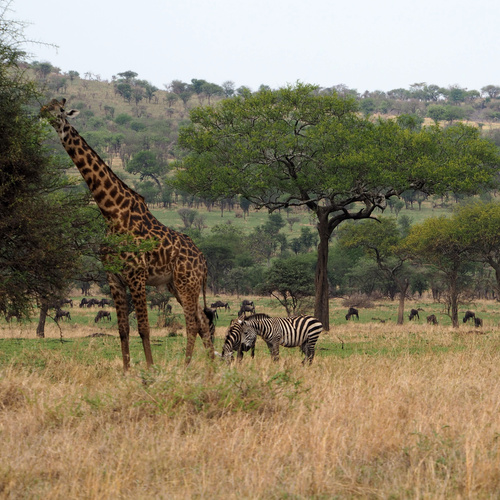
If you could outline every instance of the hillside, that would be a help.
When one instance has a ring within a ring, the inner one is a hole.
[[[79,131],[123,179],[143,195],[160,221],[178,230],[188,230],[178,213],[180,208],[189,208],[197,211],[204,220],[200,228],[204,233],[217,224],[231,224],[242,229],[246,235],[267,220],[267,212],[250,210],[248,217],[244,217],[238,203],[224,207],[217,203],[210,206],[181,193],[169,193],[165,187],[162,191],[150,180],[126,170],[127,166],[137,153],[143,150],[151,150],[157,155],[159,166],[167,173],[169,163],[180,155],[176,145],[179,128],[189,120],[189,110],[197,106],[215,102],[223,97],[202,90],[215,86],[200,79],[189,84],[177,81],[170,82],[169,89],[151,88],[133,72],[125,72],[114,82],[100,81],[90,73],[79,77],[71,72],[64,74],[50,66],[51,72],[44,74],[35,66],[26,68],[28,72],[45,87],[46,99],[66,97],[69,107],[81,110],[74,122]],[[424,97],[422,91],[400,89],[383,95],[377,92],[354,96],[360,101],[360,109],[388,117],[403,113],[415,113],[426,125],[434,122],[427,112],[437,101]],[[454,99],[454,108],[465,111],[478,120],[484,133],[495,139],[497,131],[500,138],[500,123],[496,122],[500,114],[500,101],[490,87],[491,96],[477,91],[464,93],[462,103],[450,93],[446,99],[442,88],[440,102],[447,103]],[[419,222],[428,216],[448,213],[457,199],[423,199],[409,193],[402,205],[402,214],[409,216],[412,223]],[[297,223],[291,223],[283,230],[289,240],[298,237],[302,228],[308,227],[314,230],[314,224],[307,209],[296,208],[283,215],[289,220],[296,217]],[[353,94],[352,90],[339,87],[335,91],[345,94]],[[133,93],[128,94],[122,89],[123,84]],[[392,206],[385,214],[395,213]],[[325,92],[332,89],[320,89]],[[54,137],[54,143],[59,146]]]

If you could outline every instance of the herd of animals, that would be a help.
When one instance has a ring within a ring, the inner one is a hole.
[[[241,304],[236,318],[232,320],[226,332],[222,353],[214,352],[228,362],[232,362],[235,352],[238,361],[242,361],[244,353],[250,351],[253,359],[255,352],[255,346],[258,335],[266,342],[273,360],[279,360],[279,347],[299,347],[304,355],[303,363],[312,364],[315,352],[315,346],[319,336],[323,329],[321,322],[309,315],[300,315],[289,317],[272,317],[263,313],[256,313],[254,302],[244,298]],[[211,340],[213,344],[215,333],[215,322],[218,318],[218,310],[223,309],[227,312],[232,311],[229,303],[218,300],[205,309],[205,313],[209,319]],[[51,305],[56,310],[55,321],[65,318],[71,320],[71,314],[61,308],[66,304],[73,308],[73,299],[65,299]],[[112,306],[111,300],[104,298],[100,300],[83,297],[79,305],[80,308],[84,308]],[[150,301],[150,309],[157,307],[163,309],[168,313],[172,313],[172,306],[162,299],[154,298]],[[463,319],[464,323],[472,321],[476,327],[481,327],[483,323],[482,319],[476,316],[474,311],[466,310]],[[351,305],[345,316],[346,321],[359,319],[359,310]],[[103,319],[111,320],[111,313],[100,309],[94,319],[95,323]],[[410,321],[420,318],[419,312],[424,310],[420,308],[416,309],[412,308],[408,317]],[[438,320],[434,313],[426,317],[427,324],[438,325]]]
[[[120,271],[107,273],[107,278],[115,308],[120,338],[124,372],[130,368],[128,290],[133,300],[138,327],[148,368],[153,364],[150,341],[150,331],[146,293],[146,285],[165,286],[182,307],[185,319],[187,340],[185,360],[187,365],[192,358],[196,337],[200,336],[211,359],[215,356],[213,341],[217,311],[219,307],[229,308],[228,304],[207,306],[206,299],[207,273],[208,266],[204,255],[189,237],[162,224],[151,213],[143,197],[121,180],[69,122],[69,118],[76,117],[79,112],[73,109],[66,109],[66,98],[59,101],[54,99],[40,109],[40,114],[56,131],[63,147],[86,183],[107,225],[109,234],[131,237],[134,242],[152,241],[156,244],[146,252],[125,252],[121,254],[110,248],[102,252],[105,264],[118,256],[121,264]],[[254,303],[242,304],[237,319],[233,321],[228,329],[222,355],[226,359],[231,359],[234,351],[241,360],[244,352],[250,350],[253,355],[256,337],[261,336],[269,347],[273,359],[278,359],[280,345],[288,347],[300,346],[305,356],[304,362],[312,363],[317,339],[323,328],[318,320],[310,316],[300,316],[289,318],[271,318],[265,314],[256,314]],[[359,318],[356,308],[350,308],[345,320]],[[437,320],[432,314],[427,321],[436,324]],[[94,318],[96,323],[107,316],[98,315]],[[203,306],[199,304],[200,293],[203,298]],[[472,316],[477,324],[481,320]]]

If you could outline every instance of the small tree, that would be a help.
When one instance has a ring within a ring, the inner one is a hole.
[[[133,155],[133,156],[126,166],[126,170],[130,173],[135,174],[139,174],[141,181],[147,178],[149,178],[154,181],[161,191],[162,187],[160,180],[168,171],[166,164],[158,159],[157,155],[152,150],[142,150]]]
[[[178,215],[180,216],[185,228],[188,229],[192,226],[194,221],[198,214],[196,210],[188,208],[182,208],[177,211]]]
[[[298,257],[292,257],[275,261],[274,262],[266,275],[263,284],[258,288],[259,293],[270,295],[278,300],[280,304],[284,307],[288,316],[295,314],[301,310],[301,303],[304,298],[314,296],[314,288],[313,283],[314,271],[314,267],[310,262]]]
[[[453,327],[458,328],[458,307],[461,297],[468,293],[469,275],[472,253],[472,247],[470,241],[467,237],[469,230],[461,221],[456,218],[438,217],[440,218],[430,218],[421,223],[412,227],[408,236],[401,245],[407,254],[411,256],[417,261],[433,267],[439,275],[440,281],[446,285],[449,311]]]
[[[398,253],[398,246],[401,240],[401,236],[394,218],[380,217],[378,225],[368,221],[363,221],[345,226],[339,231],[339,245],[349,248],[360,247],[364,249],[366,255],[375,260],[378,267],[388,282],[393,282],[399,294],[399,303],[397,324],[404,324],[404,304],[410,281],[411,271],[406,264],[407,256],[403,253]]]
[[[463,229],[464,233],[464,239],[470,246],[474,260],[488,264],[495,271],[497,300],[500,300],[500,204],[497,202],[482,202],[477,201],[460,207],[455,212],[454,217]]]

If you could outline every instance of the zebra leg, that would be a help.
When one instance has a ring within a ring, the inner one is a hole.
[[[267,342],[268,347],[272,358],[275,362],[279,361],[279,345],[280,344],[276,343]]]
[[[238,348],[237,354],[237,358],[238,362],[241,362],[243,358],[243,350],[242,348],[243,346],[241,342]]]
[[[311,365],[315,355],[315,343],[311,343],[307,342],[301,346],[302,351],[304,352],[305,356],[302,362],[303,366],[304,365],[306,364]]]

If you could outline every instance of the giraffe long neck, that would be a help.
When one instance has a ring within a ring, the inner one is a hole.
[[[129,230],[130,222],[128,215],[134,205],[145,205],[143,198],[121,181],[111,169],[89,145],[69,122],[65,121],[56,129],[58,133],[63,146],[80,172],[92,193],[95,200],[104,217],[114,225],[117,230]]]

